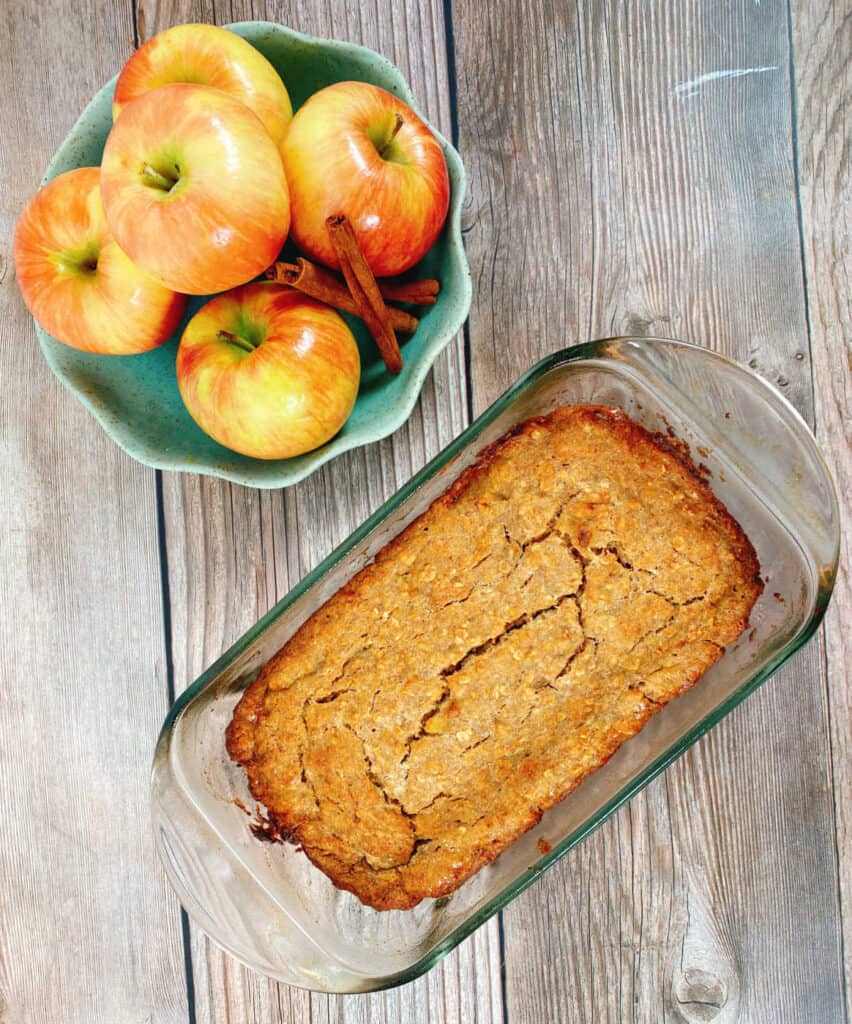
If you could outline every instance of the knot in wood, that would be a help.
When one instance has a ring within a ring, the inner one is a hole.
[[[704,1024],[717,1019],[728,1001],[727,988],[723,980],[713,973],[697,968],[690,967],[675,981],[673,994],[675,1004],[683,1020],[689,1024]]]

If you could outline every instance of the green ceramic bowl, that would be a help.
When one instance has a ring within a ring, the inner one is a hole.
[[[470,305],[471,281],[461,239],[460,214],[466,186],[465,171],[457,152],[437,131],[449,168],[451,199],[447,222],[440,238],[412,274],[439,278],[442,286],[437,304],[422,314],[416,334],[403,346],[404,369],[396,378],[388,374],[360,320],[347,318],[358,342],[362,361],[362,379],[355,408],[340,433],[321,449],[289,460],[266,461],[249,458],[225,449],[203,433],[187,413],[179,395],[174,368],[180,331],[152,352],[131,356],[102,356],[83,353],[63,345],[37,327],[38,338],[47,361],[60,381],[92,412],[112,439],[135,459],[156,468],[208,474],[255,487],[273,488],[294,484],[343,451],[387,437],[409,417],[430,367],[464,322]],[[315,39],[270,22],[246,22],[227,26],[253,44],[279,70],[296,110],[312,93],[338,80],[363,80],[383,87],[418,109],[402,73],[384,57],[368,49],[342,42]],[[111,121],[114,79],[95,95],[47,168],[45,182],[72,168],[99,164]],[[187,319],[207,300],[192,298]]]

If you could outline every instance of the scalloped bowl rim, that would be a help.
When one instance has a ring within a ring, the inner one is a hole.
[[[406,387],[398,399],[396,411],[348,435],[339,434],[320,448],[299,457],[299,467],[291,466],[296,460],[280,460],[281,472],[277,474],[270,473],[258,482],[250,470],[233,469],[202,461],[189,461],[184,457],[171,458],[151,451],[151,446],[111,419],[108,411],[69,381],[65,373],[57,367],[47,342],[60,344],[34,320],[41,349],[54,375],[95,418],[110,438],[126,453],[137,461],[154,469],[187,472],[216,477],[235,483],[262,489],[290,486],[303,480],[323,465],[345,452],[382,440],[397,431],[409,418],[420,396],[425,379],[437,358],[457,335],[467,318],[472,295],[472,284],[461,232],[461,211],[467,188],[466,172],[458,151],[421,111],[401,70],[384,55],[363,45],[340,40],[311,36],[275,22],[249,20],[221,26],[240,34],[240,30],[260,30],[286,36],[290,39],[378,62],[396,81],[400,97],[420,116],[437,138],[445,154],[452,187],[446,225],[448,251],[455,250],[461,287],[460,312],[450,315],[448,326],[436,331],[428,347],[412,366]],[[91,108],[109,91],[114,90],[118,75],[114,75],[90,100],[49,162],[40,186],[56,177],[67,160],[66,152],[75,144],[78,132],[85,127]],[[254,460],[260,466],[270,466],[279,460]]]

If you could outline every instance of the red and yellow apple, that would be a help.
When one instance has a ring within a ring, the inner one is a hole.
[[[256,114],[279,148],[292,117],[292,107],[286,87],[270,62],[247,41],[227,30],[208,24],[184,24],[167,29],[154,36],[135,51],[120,74],[116,85],[113,104],[114,120],[129,101],[162,85],[174,83],[194,83],[221,89],[242,102]]]
[[[282,152],[291,197],[292,235],[299,247],[311,257],[335,269],[339,264],[327,233],[326,218],[342,213],[350,220],[371,270],[378,277],[399,274],[416,264],[436,241],[446,218],[449,201],[449,178],[442,148],[426,124],[401,100],[377,86],[359,82],[340,82],[316,92],[297,112],[286,135]]]
[[[204,305],[188,323],[180,342],[176,367],[179,390],[189,413],[204,432],[229,449],[260,459],[288,458],[313,450],[333,437],[347,420],[357,396],[360,374],[359,352],[353,336],[342,317],[334,309],[277,284],[257,282],[219,296]]]
[[[147,351],[162,343],[177,329],[187,303],[184,296],[171,291],[133,263],[114,240],[108,228],[100,196],[98,167],[85,167],[63,173],[43,187],[28,203],[17,223],[13,246],[17,282],[27,307],[43,329],[62,343],[88,352],[128,355]]]
[[[143,94],[124,106],[107,139],[101,164],[101,191],[108,224],[118,243],[135,263],[156,277],[165,286],[188,294],[207,294],[223,291],[251,280],[275,260],[290,228],[290,208],[287,185],[278,149],[257,117],[241,102],[218,89],[194,84],[169,84]]]

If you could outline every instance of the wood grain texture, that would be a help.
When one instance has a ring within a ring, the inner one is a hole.
[[[129,10],[83,2],[74,9],[54,2],[36,5],[16,1],[0,7],[0,52],[6,83],[0,111],[0,374],[4,386],[0,412],[0,561],[4,585],[0,623],[0,791],[4,834],[0,847],[0,1019],[6,1024],[91,1024],[95,1021],[184,1024],[187,1007],[177,901],[169,890],[154,851],[148,813],[150,764],[154,740],[167,707],[154,474],[125,457],[81,406],[55,381],[39,350],[32,323],[18,292],[10,250],[15,220],[44,173],[44,167],[85,104],[133,48]]]
[[[852,419],[852,191],[849,174],[850,152],[849,114],[852,107],[852,72],[848,56],[852,51],[852,11],[847,3],[827,1],[795,5],[792,23],[797,108],[796,115],[801,206],[801,226],[816,399],[816,434],[836,482],[845,523],[838,578],[825,623],[826,671],[840,885],[847,1012],[852,1005],[852,724],[852,641],[848,627],[852,617]]]
[[[459,339],[435,364],[413,416],[391,439],[341,457],[302,484],[283,492],[259,493],[216,481],[167,474],[164,478],[165,533],[171,597],[171,636],[176,692],[180,692],[205,667],[431,457],[457,435],[465,424],[465,375]],[[501,1019],[497,922],[490,923],[427,977],[397,991],[357,998],[310,995],[275,984],[245,970],[193,928],[191,948],[197,1021],[268,1022],[336,1021],[417,1022],[431,1020],[492,1022]],[[210,5],[144,2],[137,5],[136,18],[143,39],[177,21],[214,20],[219,23],[251,19],[279,21],[307,33],[361,42],[383,52],[402,69],[427,116],[449,136],[450,124],[442,5],[438,3],[294,4],[233,3]]]
[[[794,0],[791,16],[778,0],[605,3],[348,0],[126,0],[122,3],[12,0],[0,6],[0,51],[8,85],[0,105],[0,440],[0,562],[5,583],[0,627],[0,1023],[405,1022],[715,1021],[844,1021],[852,998],[852,838],[849,641],[843,632],[852,607],[849,536],[822,647],[815,643],[505,914],[506,1006],[502,1005],[498,924],[492,921],[426,977],[405,988],[369,997],[323,997],[280,986],[243,969],[193,929],[190,939],[192,996],[187,993],[178,909],[156,861],[147,816],[149,761],[171,681],[179,691],[465,424],[465,368],[459,341],[439,361],[411,421],[390,440],[347,455],[289,492],[257,492],[191,476],[162,477],[165,565],[159,565],[155,475],[126,458],[50,375],[15,286],[10,247],[14,221],[79,110],[141,40],[173,22],[271,18],[308,32],[366,42],[399,63],[428,114],[449,135],[451,112],[444,15],[452,11],[461,151],[472,180],[464,218],[475,279],[470,386],[479,411],[542,354],[579,339],[623,332],[690,337],[750,363],[782,389],[815,424],[847,509],[852,508],[848,128],[852,15],[843,0]],[[160,589],[160,571],[167,570],[168,650]]]
[[[453,0],[459,108],[459,144],[472,180],[466,234],[475,283],[470,327],[471,379],[476,410],[483,408],[536,359],[568,343],[621,333],[683,337],[735,356],[772,381],[812,420],[813,396],[798,233],[786,6],[780,2],[592,3],[526,2],[492,5]],[[507,1009],[511,1021],[842,1021],[837,873],[826,694],[820,683],[822,652],[815,642],[751,700],[505,913]]]

